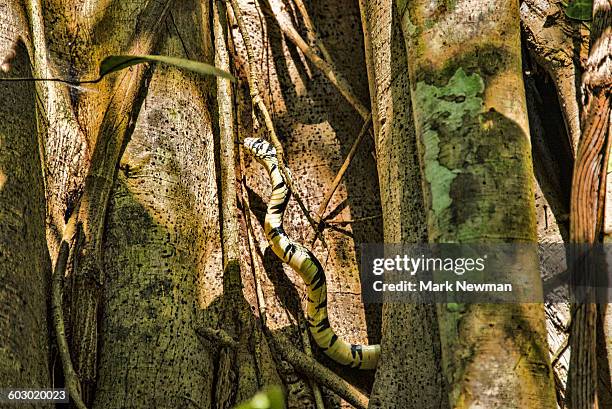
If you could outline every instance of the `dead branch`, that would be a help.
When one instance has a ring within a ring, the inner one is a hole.
[[[332,198],[349,166],[357,151],[358,146],[370,127],[373,118],[369,112],[367,118],[362,127],[360,132],[354,142],[343,164],[339,170],[333,182],[331,187],[326,194],[317,212],[318,229],[321,230],[324,225],[320,222],[324,219],[324,214]],[[316,234],[312,241],[311,246],[315,244],[317,236]]]
[[[363,222],[382,218],[382,214],[378,214],[380,215],[368,216],[350,220],[333,220],[325,221],[326,224],[334,224],[345,225]]]
[[[317,47],[321,53],[325,61],[326,61],[333,66],[333,60],[325,45],[318,34],[313,22],[303,1],[301,0],[294,0],[294,3],[297,7],[299,11],[302,16],[304,24],[310,36],[314,41]]]

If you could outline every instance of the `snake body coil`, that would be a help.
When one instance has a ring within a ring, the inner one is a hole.
[[[327,292],[325,272],[316,257],[307,249],[290,239],[284,231],[282,225],[284,213],[290,198],[290,192],[279,168],[275,148],[266,141],[256,138],[246,138],[243,143],[246,150],[250,153],[267,169],[273,187],[265,218],[264,228],[266,236],[272,249],[277,256],[297,272],[308,286],[307,310],[306,314],[310,331],[317,344],[330,358],[343,365],[361,369],[375,369],[380,355],[380,345],[361,345],[351,344],[339,338],[330,326],[327,309]]]

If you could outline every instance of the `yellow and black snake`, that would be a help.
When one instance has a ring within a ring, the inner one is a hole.
[[[256,138],[246,138],[243,142],[244,147],[267,169],[273,187],[265,218],[264,227],[265,233],[271,247],[275,254],[297,272],[308,286],[307,309],[306,315],[311,334],[320,348],[332,359],[343,365],[361,369],[375,369],[380,355],[380,345],[361,345],[351,344],[339,338],[330,326],[327,309],[327,290],[325,273],[320,263],[312,252],[290,239],[285,232],[282,226],[284,213],[290,198],[290,192],[279,168],[275,149],[271,144],[264,140]]]

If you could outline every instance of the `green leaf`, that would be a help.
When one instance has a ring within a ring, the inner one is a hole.
[[[235,409],[285,409],[285,402],[283,393],[280,387],[276,386],[260,392],[253,396],[250,400],[235,407]]]
[[[592,19],[592,14],[593,0],[570,0],[570,1],[565,10],[566,15],[570,18],[575,20],[588,21]]]
[[[129,67],[135,65],[143,63],[154,63],[158,62],[170,65],[190,71],[203,75],[212,75],[222,77],[235,82],[235,78],[229,73],[206,63],[184,59],[166,56],[154,55],[112,55],[107,57],[101,62],[99,71],[100,79],[106,75]]]

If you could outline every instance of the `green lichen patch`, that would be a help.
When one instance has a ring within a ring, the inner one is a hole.
[[[421,81],[417,83],[415,92],[417,120],[422,131],[421,139],[424,150],[424,167],[425,179],[429,184],[431,192],[432,211],[438,216],[451,205],[451,199],[449,194],[451,183],[461,170],[449,168],[440,163],[440,126],[444,126],[448,132],[456,132],[465,121],[475,117],[483,109],[483,101],[480,95],[484,90],[484,82],[478,74],[467,75],[462,68],[458,68],[445,86],[439,87]]]
[[[420,135],[425,180],[429,186],[429,198],[430,206],[429,225],[430,239],[437,241],[461,241],[487,237],[493,239],[506,237],[519,240],[531,240],[533,235],[534,216],[529,207],[533,194],[533,184],[529,179],[531,158],[529,140],[520,126],[492,108],[485,111],[482,96],[487,81],[478,73],[467,74],[463,67],[458,67],[443,86],[420,81],[415,87],[415,114]]]
[[[452,183],[450,189],[451,200],[462,205],[451,207],[449,223],[457,228],[455,238],[461,241],[478,237],[501,238],[528,240],[534,239],[535,216],[530,204],[533,199],[533,183],[529,176],[532,172],[529,140],[519,125],[495,110],[489,110],[478,115],[478,122],[471,125],[467,124],[461,137],[464,142],[458,152],[454,148],[454,157],[462,157],[461,162],[446,163],[447,166],[462,166],[462,173]]]

